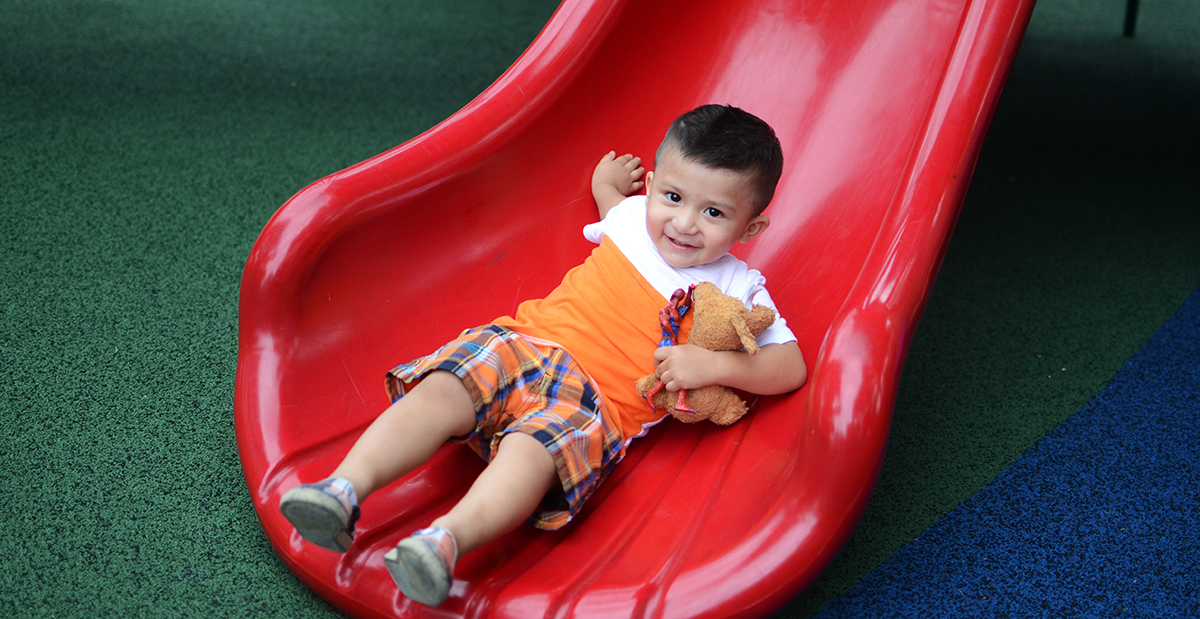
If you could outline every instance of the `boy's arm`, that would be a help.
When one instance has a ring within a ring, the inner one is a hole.
[[[618,157],[613,150],[603,157],[594,170],[591,184],[593,196],[596,202],[601,220],[614,207],[627,197],[640,190],[644,185],[642,179],[645,174],[640,158],[627,154]]]
[[[760,395],[772,395],[790,392],[802,386],[806,380],[806,368],[803,356],[796,341],[782,344],[769,344],[761,347],[759,353],[753,355],[744,351],[712,351],[688,344],[658,348],[655,353],[656,372],[668,391],[674,392],[683,389],[694,389],[713,384],[723,385]]]

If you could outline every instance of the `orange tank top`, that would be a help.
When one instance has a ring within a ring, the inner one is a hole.
[[[634,387],[636,380],[654,371],[653,353],[662,337],[658,316],[667,301],[637,270],[608,237],[604,237],[601,243],[584,262],[567,273],[561,284],[545,298],[523,302],[512,317],[501,317],[494,323],[525,335],[551,341],[565,349],[596,382],[611,419],[627,441],[641,433],[644,426],[659,421],[664,415],[662,411],[652,412]],[[691,315],[687,314],[680,332],[690,331]]]

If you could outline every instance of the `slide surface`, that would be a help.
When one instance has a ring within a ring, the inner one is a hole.
[[[1033,0],[799,0],[698,1],[566,0],[523,57],[473,103],[429,132],[364,163],[319,180],[288,201],[265,226],[248,259],[241,287],[235,417],[239,450],[252,499],[271,545],[303,582],[352,615],[367,617],[763,617],[780,608],[812,582],[842,547],[869,500],[881,464],[903,359],[956,219],[985,130],[1032,9]],[[730,427],[665,423],[632,444],[627,457],[568,528],[548,534],[525,526],[461,560],[449,601],[434,610],[405,600],[383,569],[382,556],[401,539],[449,508],[483,467],[477,456],[462,446],[446,446],[425,466],[377,493],[366,503],[353,550],[339,555],[302,542],[276,509],[283,491],[326,476],[387,402],[382,374],[397,364],[427,353],[465,329],[513,312],[520,301],[546,294],[592,250],[580,230],[597,217],[588,186],[594,163],[609,149],[650,159],[670,119],[709,101],[737,105],[771,122],[783,143],[786,162],[767,233],[734,251],[766,275],[772,295],[797,336],[810,368],[808,385],[788,396],[760,398],[750,416]]]

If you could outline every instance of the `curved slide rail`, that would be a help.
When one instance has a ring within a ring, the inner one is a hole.
[[[762,617],[780,608],[811,583],[842,547],[866,506],[880,469],[903,358],[951,233],[988,122],[1032,9],[1033,0],[661,0],[566,0],[525,54],[481,96],[442,124],[395,149],[313,183],[287,202],[265,226],[248,259],[242,279],[235,409],[238,444],[250,493],[269,541],[290,569],[321,595],[357,617]],[[651,157],[670,119],[706,102],[734,103],[773,124],[785,148],[786,166],[766,234],[736,251],[767,276],[772,295],[796,333],[811,369],[809,384],[792,395],[760,399],[753,414],[732,427],[664,423],[631,446],[630,454],[572,525],[552,534],[524,527],[463,559],[449,601],[435,610],[411,603],[394,589],[381,558],[400,538],[449,508],[483,465],[463,447],[446,446],[425,466],[374,495],[365,507],[354,549],[342,556],[303,543],[276,510],[283,490],[325,476],[387,402],[381,383],[384,370],[432,350],[464,329],[512,312],[519,301],[548,293],[592,249],[579,230],[596,217],[589,190],[590,170],[608,149]]]

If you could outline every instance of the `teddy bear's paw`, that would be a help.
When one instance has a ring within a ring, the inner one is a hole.
[[[715,424],[725,426],[731,425],[741,419],[746,414],[746,410],[740,411],[726,411],[719,415],[713,415],[708,419]]]
[[[713,413],[709,416],[709,420],[718,425],[729,425],[741,419],[748,411],[746,404],[736,393],[728,389],[724,389],[719,397],[719,402],[713,407]]]
[[[677,420],[684,423],[695,423],[709,419],[708,415],[704,413],[696,411],[686,411],[667,407],[673,417]]]
[[[643,377],[636,382],[635,387],[638,393],[644,395],[652,391],[658,382],[657,378],[654,374],[650,374]]]

